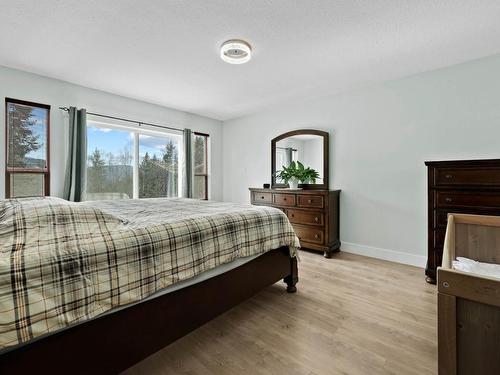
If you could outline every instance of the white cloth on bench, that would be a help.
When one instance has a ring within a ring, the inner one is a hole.
[[[479,262],[468,258],[462,257],[457,257],[457,259],[453,261],[453,269],[465,272],[472,273],[484,276],[500,278],[500,264],[487,263],[483,262]]]

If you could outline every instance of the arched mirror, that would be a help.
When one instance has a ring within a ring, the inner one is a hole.
[[[328,189],[328,178],[329,134],[323,131],[311,129],[304,129],[287,132],[275,138],[271,142],[272,168],[272,188],[278,188]]]

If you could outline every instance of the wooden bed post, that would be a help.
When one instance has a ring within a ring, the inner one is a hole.
[[[294,258],[290,258],[290,274],[283,279],[283,280],[287,285],[287,292],[290,293],[294,293],[297,291],[296,284],[298,281],[298,274],[297,257],[292,257]]]

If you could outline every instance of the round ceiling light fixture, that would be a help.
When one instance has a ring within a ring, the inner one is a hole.
[[[242,64],[247,62],[251,59],[251,55],[252,49],[249,43],[242,40],[233,39],[227,41],[222,44],[221,49],[220,55],[223,60],[228,63],[233,64]]]

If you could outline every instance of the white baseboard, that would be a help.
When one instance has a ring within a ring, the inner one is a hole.
[[[425,268],[427,259],[423,256],[392,250],[389,249],[379,248],[369,246],[346,242],[342,242],[341,247],[341,251],[376,258],[390,261],[414,266],[418,267]]]

